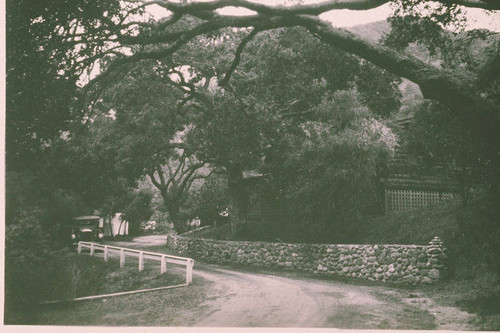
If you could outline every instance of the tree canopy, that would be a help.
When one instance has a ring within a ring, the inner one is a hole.
[[[8,6],[8,22],[7,158],[27,156],[29,151],[44,152],[58,146],[54,141],[71,139],[81,131],[89,138],[87,152],[97,168],[112,179],[124,178],[133,179],[147,173],[158,188],[173,184],[166,176],[169,162],[175,175],[175,167],[210,163],[232,175],[227,185],[237,192],[242,192],[242,170],[261,166],[271,169],[288,158],[280,151],[314,141],[304,133],[327,126],[333,117],[317,110],[331,110],[335,92],[351,94],[360,108],[366,107],[369,111],[356,116],[358,120],[330,133],[331,140],[352,125],[362,134],[364,128],[358,123],[369,122],[383,132],[384,128],[374,124],[396,112],[401,105],[400,76],[418,84],[425,98],[434,100],[486,143],[491,156],[497,156],[500,141],[497,104],[498,93],[496,41],[491,42],[485,59],[474,62],[474,56],[461,52],[461,57],[450,56],[458,49],[467,50],[467,38],[461,43],[457,42],[460,36],[444,32],[443,27],[460,23],[460,6],[490,10],[499,10],[498,2],[485,0],[441,0],[431,5],[425,0],[333,0],[315,4],[274,6],[241,0],[217,0],[210,2],[177,3],[165,0],[147,1],[104,1],[76,3],[60,0],[41,5],[26,1]],[[321,19],[320,15],[336,9],[367,10],[389,2],[393,3],[397,9],[391,21],[394,30],[384,39],[384,44],[371,42]],[[424,61],[404,51],[412,43],[422,43],[432,55],[440,54],[439,64]],[[250,10],[254,14],[243,16],[221,14],[221,10],[236,6]],[[150,14],[151,5],[164,9],[166,14],[159,19]],[[185,131],[185,141],[180,148],[173,140],[180,131]],[[354,108],[343,100],[344,106],[332,111],[340,113]],[[76,84],[90,79],[90,83],[80,89]],[[469,37],[475,41],[485,35],[476,34]],[[25,56],[34,61],[19,62]],[[23,163],[7,163],[12,168]],[[352,140],[367,139],[353,135]],[[240,205],[247,200],[243,194]],[[19,98],[30,91],[27,98]],[[38,89],[43,84],[49,89]]]
[[[318,15],[337,9],[348,9],[359,11],[375,8],[387,3],[394,3],[399,9],[393,21],[394,26],[404,18],[403,26],[407,26],[409,18],[424,18],[429,23],[423,35],[456,20],[462,7],[479,8],[492,11],[500,8],[495,0],[447,0],[435,1],[439,6],[428,6],[429,2],[422,0],[334,0],[313,4],[303,4],[287,6],[273,6],[241,0],[219,0],[206,3],[178,3],[165,0],[123,2],[108,0],[76,3],[60,0],[42,4],[35,1],[25,1],[7,4],[7,65],[8,69],[7,110],[7,157],[17,155],[27,142],[51,139],[67,128],[66,123],[83,114],[76,112],[72,113],[68,103],[73,97],[74,85],[82,73],[91,71],[92,66],[99,66],[103,72],[98,80],[111,75],[122,75],[127,69],[126,64],[145,59],[164,60],[167,56],[174,60],[176,54],[185,56],[187,44],[194,52],[197,44],[203,45],[203,38],[209,38],[225,28],[242,28],[239,40],[232,40],[226,46],[228,53],[217,61],[228,64],[226,70],[219,74],[219,82],[226,84],[244,56],[246,45],[263,31],[286,27],[302,27],[324,43],[367,60],[377,66],[398,76],[407,78],[419,85],[425,97],[439,101],[458,116],[469,127],[494,147],[498,147],[498,111],[496,105],[484,99],[475,78],[478,73],[469,73],[465,78],[446,68],[439,68],[425,63],[406,53],[367,41],[321,20]],[[254,15],[244,16],[221,15],[218,10],[230,7],[240,7],[253,11]],[[148,15],[148,8],[154,5],[163,8],[170,14],[158,20]],[[29,57],[30,61],[19,62],[22,57]],[[490,68],[495,68],[495,61],[490,61]],[[39,59],[40,66],[35,66],[35,59]],[[493,73],[486,69],[479,73]],[[66,93],[58,94],[65,89],[70,89]],[[421,10],[426,5],[426,14]],[[37,89],[43,84],[46,89]]]
[[[448,70],[434,67],[409,55],[381,45],[368,42],[342,29],[332,27],[330,23],[322,21],[318,16],[330,10],[339,9],[363,10],[377,7],[390,1],[368,0],[342,1],[332,1],[311,5],[298,5],[287,7],[276,7],[239,0],[229,1],[223,0],[205,3],[193,3],[181,4],[162,1],[144,2],[137,5],[142,8],[150,4],[161,6],[173,14],[167,18],[150,24],[139,22],[135,23],[138,28],[134,33],[127,32],[116,34],[116,29],[110,29],[108,39],[126,48],[127,52],[116,55],[116,46],[110,51],[103,51],[101,58],[111,54],[116,58],[102,75],[109,75],[127,64],[142,59],[161,59],[172,55],[201,35],[212,34],[225,27],[248,28],[252,29],[235,50],[235,64],[239,62],[245,45],[261,31],[284,27],[301,26],[325,43],[362,58],[398,76],[406,78],[418,84],[425,97],[439,101],[455,113],[479,135],[494,143],[498,143],[498,113],[496,108],[478,95],[474,85],[474,79],[458,77]],[[457,5],[488,9],[493,10],[498,9],[498,4],[492,1],[440,1],[440,10],[452,14]],[[226,16],[218,14],[217,10],[230,6],[242,7],[254,11],[256,15],[244,16]],[[426,1],[396,1],[403,9],[402,14]],[[450,20],[449,18],[436,16],[433,20]],[[227,75],[238,66],[229,66]]]

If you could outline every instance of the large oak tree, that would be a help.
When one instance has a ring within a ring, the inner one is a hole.
[[[430,4],[428,0],[332,0],[314,4],[303,4],[291,6],[273,6],[241,0],[218,0],[210,2],[179,3],[166,0],[137,0],[120,2],[111,0],[73,2],[65,0],[56,0],[45,3],[26,1],[7,3],[7,159],[28,151],[34,146],[57,136],[60,130],[68,129],[67,122],[83,114],[70,112],[68,96],[73,95],[72,88],[80,75],[98,63],[103,71],[101,77],[124,74],[128,64],[143,59],[163,59],[185,51],[185,46],[191,42],[191,49],[196,52],[195,42],[203,41],[199,36],[209,36],[225,28],[245,28],[240,44],[228,46],[228,56],[233,53],[233,61],[227,68],[227,74],[218,82],[227,83],[244,55],[246,44],[262,31],[299,25],[324,42],[368,61],[398,76],[404,77],[418,84],[425,97],[438,101],[454,113],[479,136],[496,148],[499,142],[499,123],[497,106],[491,104],[478,93],[476,75],[460,76],[454,72],[427,64],[406,53],[370,42],[320,19],[320,15],[332,10],[345,9],[360,11],[376,8],[388,3],[395,3],[401,15],[415,15],[415,9]],[[434,11],[442,14],[427,16],[436,21],[450,22],[460,6],[494,11],[500,9],[500,2],[493,0],[441,0],[431,2],[442,6]],[[255,15],[243,16],[220,15],[219,10],[234,6],[252,10]],[[163,7],[170,15],[162,19],[144,18],[151,5]]]
[[[461,121],[492,147],[493,154],[497,154],[500,130],[497,107],[479,94],[475,73],[464,75],[426,63],[402,51],[368,41],[343,29],[333,27],[330,22],[321,20],[320,14],[339,9],[366,10],[391,2],[400,7],[400,15],[410,14],[418,5],[430,2],[422,0],[333,0],[315,4],[304,4],[292,6],[273,6],[240,0],[218,0],[211,2],[177,3],[165,0],[120,2],[109,0],[80,4],[59,0],[46,5],[31,6],[30,1],[8,7],[8,44],[10,51],[8,58],[9,87],[16,88],[8,91],[8,128],[17,132],[9,136],[7,153],[16,152],[17,134],[36,140],[56,137],[66,124],[38,121],[39,114],[50,114],[52,98],[71,94],[34,95],[27,121],[18,122],[18,118],[27,114],[16,100],[24,82],[33,69],[18,66],[16,59],[24,54],[21,39],[17,39],[16,31],[22,27],[26,37],[35,32],[30,50],[49,62],[51,77],[74,84],[77,77],[97,64],[102,72],[88,87],[88,92],[99,91],[102,87],[128,75],[138,62],[145,60],[167,62],[173,71],[186,62],[203,58],[204,54],[200,54],[211,40],[226,45],[227,53],[219,61],[226,66],[225,71],[214,72],[208,61],[202,71],[205,79],[215,77],[221,86],[228,88],[250,42],[265,31],[299,26],[324,43],[363,59],[397,76],[404,77],[418,84],[425,98],[436,100],[459,117]],[[435,10],[449,14],[432,18],[445,23],[453,19],[458,5],[489,10],[500,10],[499,2],[483,0],[437,0],[442,7]],[[185,95],[185,101],[197,101],[204,108],[212,108],[212,102],[200,88],[191,82],[176,85]],[[221,15],[219,10],[234,6],[252,10],[254,15],[242,16]],[[57,103],[62,110],[57,120],[86,116],[88,109],[70,115],[68,103]],[[170,14],[161,19],[147,18],[147,10],[152,4],[163,8]],[[224,32],[236,28],[241,36],[239,41],[224,39]],[[38,106],[43,108],[44,113],[36,112]],[[48,127],[50,134],[43,134]]]
[[[222,0],[210,2],[181,4],[163,0],[155,1],[137,1],[135,6],[143,8],[153,4],[164,8],[173,14],[167,18],[158,21],[142,22],[124,22],[117,19],[111,20],[103,29],[107,38],[98,38],[100,43],[110,42],[110,49],[92,57],[102,57],[111,56],[113,60],[101,76],[103,77],[116,72],[127,64],[143,59],[162,59],[174,54],[201,35],[213,34],[221,29],[229,27],[250,29],[248,34],[234,50],[234,63],[228,68],[227,77],[236,68],[246,45],[258,32],[284,27],[301,26],[325,43],[364,59],[398,76],[406,78],[418,84],[425,98],[436,100],[446,106],[479,135],[496,147],[500,143],[498,109],[476,93],[473,75],[467,77],[457,76],[454,72],[435,67],[417,59],[411,55],[377,44],[365,40],[343,29],[333,27],[330,22],[322,21],[318,15],[337,9],[365,10],[378,7],[391,1],[387,0],[336,0],[310,5],[282,6],[278,7],[239,0]],[[499,2],[483,0],[440,0],[441,6],[445,6],[444,10],[452,14],[458,5],[489,10],[499,10]],[[219,14],[218,10],[231,6],[241,7],[254,11],[255,15],[243,16],[229,16]],[[427,1],[404,0],[395,2],[406,11]],[[68,40],[74,43],[81,37],[68,35]],[[84,38],[82,42],[96,42]]]

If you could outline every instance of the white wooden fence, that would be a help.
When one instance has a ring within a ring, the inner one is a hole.
[[[125,264],[125,259],[127,254],[137,258],[138,255],[138,268],[140,272],[144,269],[144,260],[147,259],[160,261],[160,274],[163,274],[167,272],[167,263],[181,265],[186,267],[186,285],[192,284],[192,275],[194,263],[194,260],[190,258],[181,257],[158,253],[126,248],[119,247],[91,242],[79,241],[76,252],[81,253],[83,248],[88,248],[90,251],[90,256],[93,256],[96,250],[103,251],[104,261],[108,261],[110,252],[120,253],[120,267],[123,268]]]

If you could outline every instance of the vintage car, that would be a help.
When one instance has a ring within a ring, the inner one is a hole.
[[[88,216],[79,216],[72,219],[71,228],[71,238],[73,243],[77,243],[79,241],[88,241],[97,242],[102,241],[104,237],[103,228],[103,218],[93,215]]]

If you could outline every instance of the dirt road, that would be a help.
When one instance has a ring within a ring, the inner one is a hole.
[[[320,281],[306,281],[282,277],[235,272],[223,269],[216,269],[211,272],[200,270],[196,273],[202,277],[216,282],[214,296],[207,300],[205,305],[211,310],[199,319],[195,326],[239,326],[252,327],[256,326],[273,327],[348,327],[352,328],[369,327],[377,327],[385,318],[386,306],[372,295],[368,288],[358,287],[353,291],[351,287]]]
[[[290,274],[271,275],[239,271],[214,265],[196,263],[194,271],[194,283],[203,279],[211,281],[205,300],[195,308],[190,309],[190,326],[233,327],[325,327],[348,328],[415,329],[468,330],[473,329],[466,323],[471,319],[471,315],[456,308],[439,306],[430,298],[419,292],[378,286],[360,286],[312,278]],[[165,238],[161,236],[138,237],[132,242],[113,242],[114,245],[139,248],[155,247],[155,251],[164,244]]]

